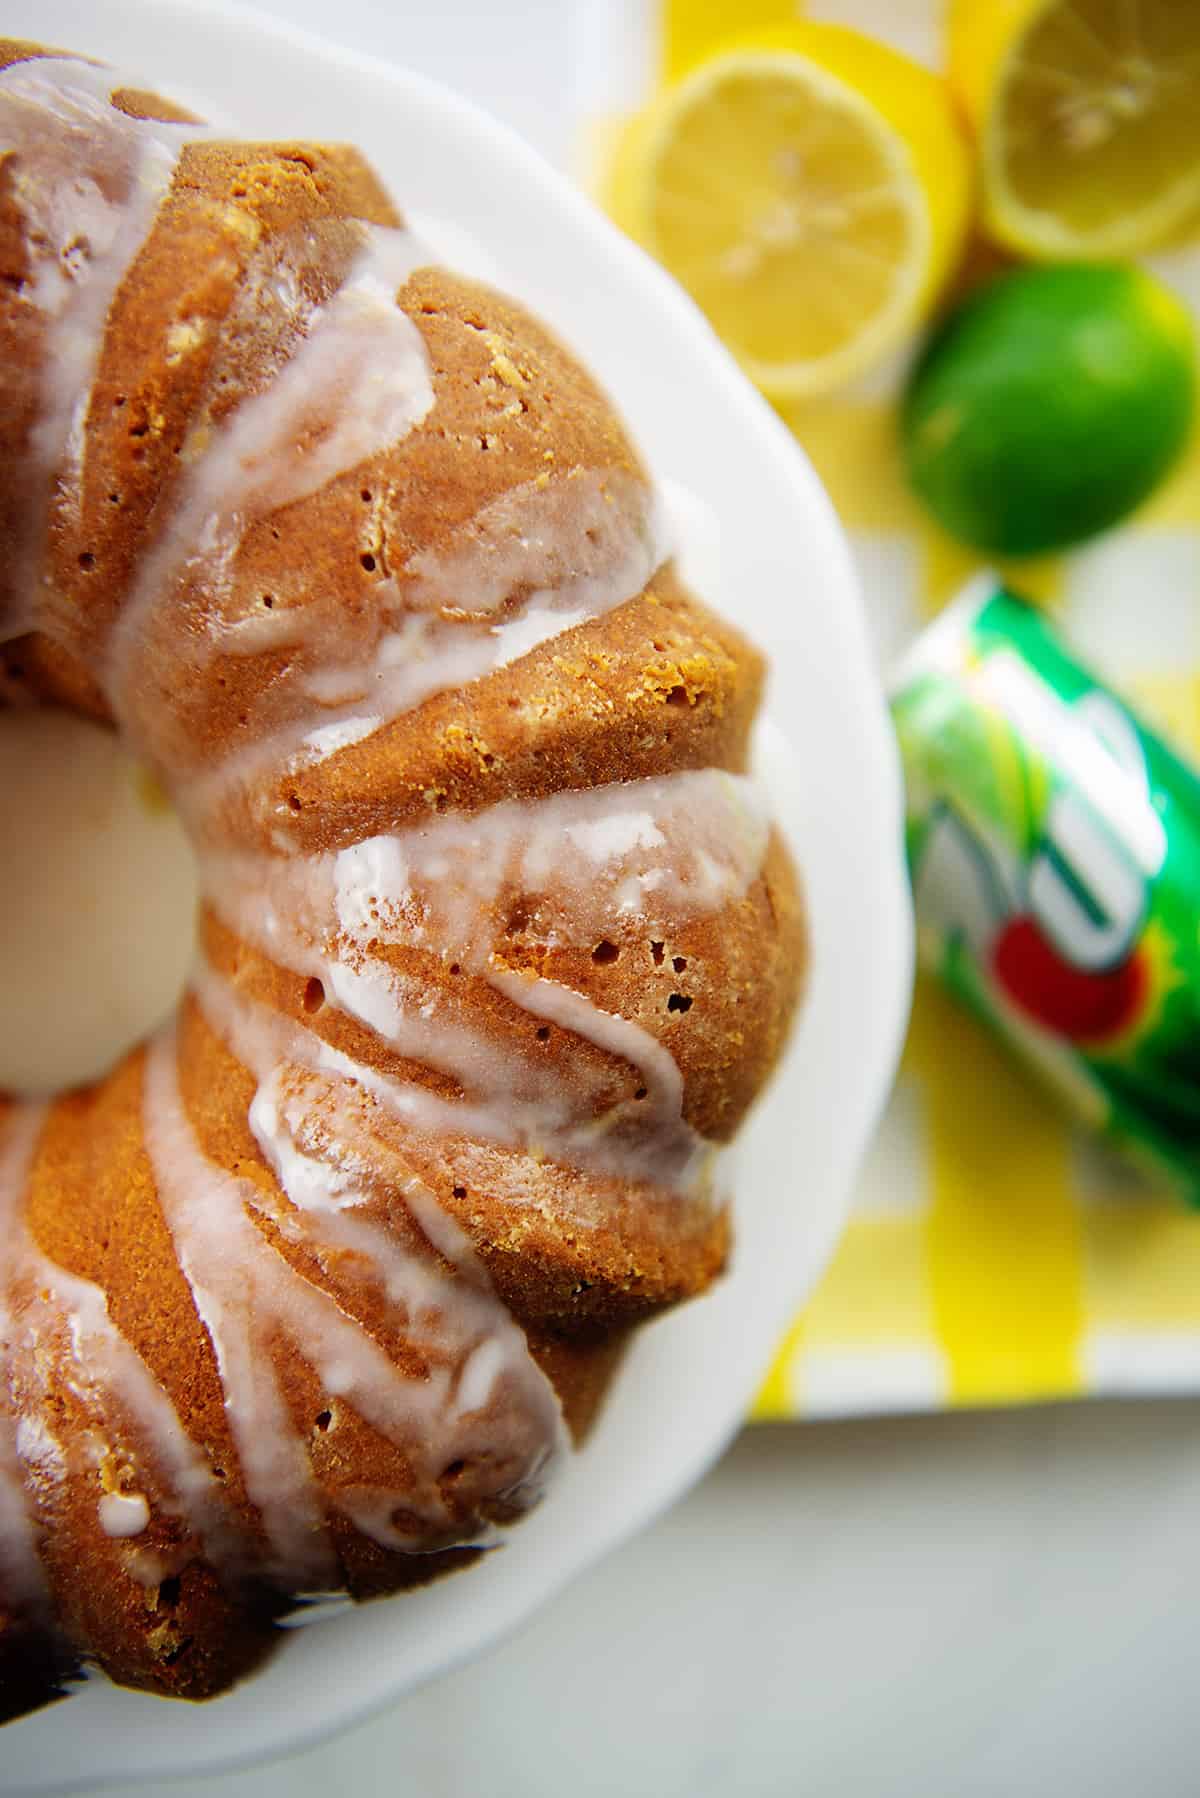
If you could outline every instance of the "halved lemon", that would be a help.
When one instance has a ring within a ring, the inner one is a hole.
[[[859,374],[901,343],[924,315],[962,249],[968,210],[969,162],[947,91],[938,78],[896,53],[845,28],[798,25],[733,46],[694,69],[631,125],[618,148],[607,191],[613,215],[686,286],[753,380],[774,400],[789,400],[829,390]]]
[[[984,223],[997,240],[1029,256],[1045,259],[1116,257],[1143,253],[1176,233],[1200,203],[1200,0],[954,0],[949,20],[950,74],[980,141]]]

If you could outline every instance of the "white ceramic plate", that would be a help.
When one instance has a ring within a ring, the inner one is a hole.
[[[407,210],[451,223],[481,245],[501,280],[547,318],[581,353],[615,398],[657,474],[685,484],[721,521],[719,566],[705,568],[702,591],[771,653],[773,724],[760,741],[762,767],[808,883],[814,969],[801,1025],[772,1087],[744,1135],[738,1158],[738,1241],[734,1270],[712,1295],[642,1333],[591,1440],[540,1512],[469,1576],[294,1631],[260,1676],[208,1707],[190,1707],[114,1690],[102,1682],[0,1735],[0,1789],[12,1791],[200,1772],[306,1744],[439,1673],[514,1627],[567,1580],[650,1520],[693,1482],[732,1436],[784,1324],[816,1279],[842,1221],[854,1172],[891,1080],[906,1015],[911,971],[911,924],[901,856],[899,775],[844,542],[824,493],[791,437],[749,387],[683,294],[512,134],[429,81],[329,46],[242,10],[149,0],[9,0],[5,30],[101,56],[254,136],[327,137],[359,143]]]

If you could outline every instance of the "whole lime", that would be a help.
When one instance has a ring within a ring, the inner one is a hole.
[[[1034,554],[1064,547],[1106,530],[1132,511],[1161,480],[1188,440],[1196,388],[1194,332],[1188,312],[1162,284],[1138,267],[1079,264],[1015,271],[969,298],[941,324],[915,368],[904,402],[902,432],[910,482],[949,533],[974,547],[1006,555]]]

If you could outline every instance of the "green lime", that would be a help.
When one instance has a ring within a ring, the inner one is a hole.
[[[949,533],[978,548],[1007,555],[1034,554],[1074,544],[1114,525],[1148,496],[1183,449],[1189,433],[1196,385],[1194,334],[1188,313],[1172,294],[1143,270],[1127,266],[1069,265],[1015,271],[971,297],[941,324],[916,367],[904,400],[903,435],[910,482]]]

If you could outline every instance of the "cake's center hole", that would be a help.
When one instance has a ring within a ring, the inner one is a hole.
[[[192,955],[196,885],[193,859],[180,825],[157,792],[107,731],[57,711],[0,712],[0,841],[4,866],[0,889],[0,1091],[39,1093],[93,1079],[175,1008]]]

